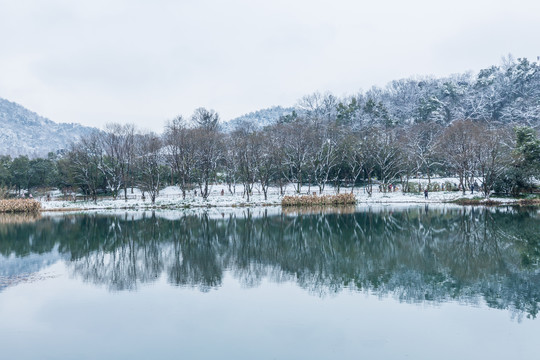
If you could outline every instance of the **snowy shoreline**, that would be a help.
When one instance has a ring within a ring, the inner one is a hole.
[[[129,197],[127,201],[120,195],[116,200],[110,199],[100,199],[96,204],[92,201],[81,201],[63,200],[60,194],[54,194],[48,202],[45,198],[40,199],[42,212],[101,210],[151,210],[156,209],[179,210],[201,208],[243,208],[266,207],[280,207],[283,196],[279,192],[278,188],[269,189],[266,201],[262,192],[256,188],[249,200],[242,196],[242,186],[237,186],[234,194],[230,193],[227,185],[213,185],[210,196],[206,200],[192,192],[187,193],[185,200],[182,196],[181,191],[177,186],[169,186],[161,191],[154,204],[147,199],[143,200],[142,195],[136,188],[133,193],[129,192]],[[427,200],[422,193],[403,193],[399,190],[394,192],[380,192],[375,187],[371,197],[366,193],[364,188],[358,188],[354,191],[357,201],[357,206],[375,204],[444,204],[453,203],[457,200],[470,199],[479,201],[478,205],[482,205],[482,195],[476,192],[472,194],[468,191],[465,195],[460,191],[445,191],[429,192]],[[519,199],[493,197],[489,199],[499,205],[512,205],[517,203]],[[315,193],[318,188],[303,186],[301,190],[302,195]],[[336,189],[328,186],[322,194],[336,194]],[[286,188],[285,195],[296,195],[292,185]],[[349,188],[342,188],[340,192],[345,193],[350,192]]]

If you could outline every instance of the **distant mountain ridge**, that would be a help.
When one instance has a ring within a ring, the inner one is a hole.
[[[71,123],[56,123],[31,111],[16,103],[0,98],[0,155],[10,155],[14,157],[21,155],[27,155],[31,157],[39,156],[44,157],[50,152],[55,152],[62,149],[67,149],[71,143],[76,141],[83,135],[88,134],[97,129],[90,127],[86,127],[79,124]]]

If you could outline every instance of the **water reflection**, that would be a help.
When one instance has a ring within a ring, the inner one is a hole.
[[[164,275],[172,285],[198,287],[202,292],[219,287],[226,271],[230,271],[246,286],[257,286],[265,277],[275,281],[292,281],[313,293],[321,295],[349,289],[393,296],[405,302],[445,301],[476,302],[483,298],[490,307],[506,309],[536,317],[540,300],[540,219],[536,211],[521,211],[505,209],[432,209],[415,207],[399,209],[391,208],[355,212],[329,213],[325,211],[289,214],[254,216],[248,211],[241,214],[231,214],[214,218],[205,213],[194,215],[177,214],[176,219],[167,219],[153,213],[127,213],[120,216],[92,215],[71,215],[37,219],[33,222],[0,222],[0,268],[3,273],[10,272],[6,267],[13,266],[20,272],[29,272],[24,262],[37,257],[63,259],[72,273],[88,282],[105,286],[114,291],[136,289],[140,284],[149,283]]]

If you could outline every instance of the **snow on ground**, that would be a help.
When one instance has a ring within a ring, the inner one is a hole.
[[[237,184],[234,195],[230,193],[227,185],[218,184],[212,186],[210,195],[206,201],[200,196],[200,192],[189,191],[186,195],[186,199],[182,199],[182,194],[180,188],[175,186],[170,186],[161,190],[155,204],[151,204],[148,195],[143,201],[142,194],[138,189],[128,190],[128,201],[124,200],[121,195],[116,201],[111,198],[101,199],[95,204],[91,201],[80,201],[64,200],[62,196],[57,192],[52,193],[50,202],[43,198],[37,199],[42,202],[42,210],[62,210],[123,209],[184,209],[205,207],[210,208],[214,207],[225,208],[279,206],[282,198],[277,187],[269,188],[267,201],[265,200],[260,186],[255,186],[252,195],[248,201],[246,197],[242,196],[243,186]],[[366,193],[365,188],[355,188],[354,192],[359,205],[366,204],[406,204],[443,203],[462,198],[473,198],[483,196],[476,191],[473,195],[468,190],[465,195],[460,191],[429,192],[427,200],[422,193],[403,193],[399,190],[394,192],[380,192],[378,186],[374,186],[371,197]],[[307,194],[318,193],[318,187],[303,186],[300,191],[303,195]],[[289,184],[285,189],[285,195],[296,195],[294,184]],[[336,189],[328,185],[322,194],[336,194]],[[442,183],[456,180],[451,178],[431,180]],[[491,198],[506,203],[512,202],[512,200]],[[340,188],[341,193],[350,192],[350,188]],[[420,181],[427,184],[427,180],[411,180],[416,182]]]

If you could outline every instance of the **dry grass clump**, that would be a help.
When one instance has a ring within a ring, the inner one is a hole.
[[[466,198],[463,198],[453,201],[455,204],[462,205],[487,206],[496,206],[501,205],[501,202],[495,200],[487,199],[482,199],[476,198],[470,199]]]
[[[5,213],[26,212],[36,212],[40,210],[41,206],[41,202],[31,199],[11,199],[7,200],[0,200],[0,213]]]
[[[329,195],[319,196],[315,195],[295,196],[286,196],[282,199],[281,206],[309,206],[332,205],[352,205],[356,204],[356,199],[354,194],[346,193],[347,194]]]

